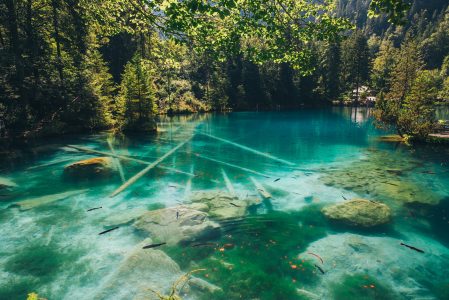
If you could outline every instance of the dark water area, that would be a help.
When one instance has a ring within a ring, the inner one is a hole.
[[[0,157],[0,299],[26,299],[28,293],[35,292],[46,299],[159,299],[151,289],[167,296],[173,284],[186,273],[194,271],[190,281],[177,285],[177,294],[186,299],[449,299],[449,146],[421,145],[414,147],[379,140],[380,136],[392,134],[375,128],[368,109],[330,108],[283,112],[257,112],[161,117],[158,123],[159,133],[152,135],[116,136],[106,133],[62,137],[16,147]],[[385,224],[369,227],[330,220],[324,214],[322,209],[354,198],[361,198],[387,205],[391,216]],[[93,173],[73,174],[63,170],[70,164],[87,159],[110,156],[112,152],[121,159],[108,158],[107,171],[94,169]],[[180,147],[155,167],[121,191],[117,189],[182,142]]]

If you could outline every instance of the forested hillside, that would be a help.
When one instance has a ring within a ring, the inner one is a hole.
[[[418,69],[434,70],[427,74],[440,83],[438,97],[444,99],[449,93],[449,13],[447,0],[414,0],[407,16],[407,22],[402,25],[393,25],[384,17],[370,19],[367,15],[369,0],[342,0],[337,2],[331,15],[349,18],[356,26],[352,29],[334,25],[342,33],[337,37],[323,38],[319,29],[309,30],[316,39],[302,43],[301,54],[307,53],[307,68],[297,68],[282,57],[261,62],[231,51],[217,59],[212,52],[195,50],[189,43],[178,43],[161,33],[156,26],[146,26],[139,23],[146,17],[144,1],[127,1],[127,10],[112,11],[106,16],[108,0],[98,7],[88,8],[84,0],[6,0],[0,4],[0,116],[8,134],[47,134],[107,128],[134,130],[153,128],[154,116],[160,113],[175,113],[207,111],[273,109],[327,104],[334,100],[349,100],[352,95],[352,90],[367,84],[374,95],[390,92],[396,78],[408,75],[393,67],[399,58],[411,59],[419,64]],[[251,37],[250,43],[262,43],[255,37]],[[196,35],[211,33],[199,30]],[[183,22],[179,27],[189,28]],[[241,44],[228,47],[245,47]],[[289,36],[289,32],[283,32],[283,36]]]

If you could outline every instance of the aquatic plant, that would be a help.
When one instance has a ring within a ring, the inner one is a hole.
[[[26,300],[46,300],[45,298],[39,297],[40,296],[36,293],[32,292],[33,293],[29,293]]]
[[[210,271],[203,275],[205,279],[221,287],[225,292],[218,291],[213,294],[213,299],[239,299],[243,297],[249,299],[255,298],[262,299],[301,299],[302,296],[297,293],[296,289],[315,282],[320,274],[311,262],[297,259],[298,254],[306,248],[308,244],[326,235],[326,221],[320,211],[321,205],[311,205],[298,212],[288,213],[274,211],[264,215],[254,215],[222,221],[222,229],[224,233],[220,240],[210,241],[201,246],[195,247],[191,245],[185,247],[181,250],[174,248],[167,251],[183,268],[194,264]],[[203,297],[207,299],[210,295]]]
[[[28,294],[30,290],[36,290],[39,285],[39,280],[28,276],[26,277],[14,277],[7,281],[0,283],[0,299],[17,300],[22,300],[26,299]]]
[[[162,295],[161,293],[150,288],[148,288],[150,291],[157,295],[157,297],[161,300],[182,300],[182,299],[179,295],[179,294],[182,290],[190,278],[189,278],[192,274],[196,272],[205,271],[205,269],[197,269],[189,272],[181,276],[178,280],[174,282],[171,288],[169,295]],[[182,283],[184,283],[181,287],[178,292],[178,286]]]
[[[40,283],[44,283],[51,280],[62,268],[66,262],[73,262],[79,254],[78,251],[69,250],[65,252],[58,251],[59,246],[51,242],[48,246],[37,244],[31,244],[22,249],[8,259],[5,264],[5,270],[19,275],[28,276],[33,276],[39,279]]]
[[[153,211],[151,210],[156,210],[165,208],[167,206],[162,203],[152,203],[147,205],[148,210]]]
[[[424,166],[421,162],[411,159],[406,159],[402,156],[384,151],[369,151],[366,158],[352,163],[336,170],[324,170],[324,174],[320,179],[327,185],[342,188],[353,191],[370,199],[399,203],[422,203],[436,205],[442,198],[434,191],[427,187],[432,183],[423,181],[417,182],[411,175],[415,174],[421,170]]]
[[[336,300],[345,300],[349,299],[366,300],[391,300],[395,299],[395,298],[387,287],[378,281],[374,278],[366,274],[355,274],[353,275],[348,275],[341,280],[337,283],[333,285],[333,298]]]

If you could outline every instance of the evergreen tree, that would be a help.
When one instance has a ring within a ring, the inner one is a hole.
[[[393,45],[393,43],[389,40],[384,40],[381,44],[379,51],[376,56],[373,62],[371,77],[371,84],[374,89],[378,92],[384,93],[389,90],[390,86],[391,75],[395,60],[396,56],[397,49]]]
[[[327,43],[324,46],[324,52],[321,59],[319,67],[321,75],[320,81],[321,83],[321,88],[323,96],[328,100],[336,100],[340,94],[341,89],[340,76],[341,55],[340,42],[336,41],[337,42]]]
[[[425,139],[435,126],[435,103],[438,93],[441,88],[442,84],[441,78],[436,70],[431,71],[425,70],[423,71],[418,71],[414,79],[409,92],[405,98],[402,106],[399,112],[397,124],[398,131],[419,140]]]
[[[126,131],[153,131],[156,129],[155,124],[155,112],[156,114],[154,83],[154,72],[147,61],[141,58],[140,54],[136,53],[132,59],[125,67],[120,86],[117,104],[118,104],[117,110],[120,114],[120,121],[119,125]]]
[[[346,83],[346,90],[353,89],[356,91],[355,96],[355,104],[357,104],[359,99],[359,88],[368,80],[370,68],[369,55],[369,50],[366,37],[357,29],[349,38],[343,42],[342,51],[342,63],[343,67],[341,80]]]

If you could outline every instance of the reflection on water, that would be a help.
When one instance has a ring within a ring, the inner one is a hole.
[[[199,269],[177,294],[187,299],[448,299],[449,277],[449,150],[441,146],[424,146],[414,149],[394,143],[379,142],[377,138],[384,134],[373,127],[370,109],[333,108],[326,110],[305,110],[293,112],[209,114],[160,117],[157,135],[112,136],[108,133],[66,137],[16,148],[3,156],[0,167],[0,299],[25,299],[28,292],[36,292],[49,299],[159,299],[149,289],[168,295],[173,284],[187,272]],[[368,228],[351,223],[330,221],[320,212],[323,207],[346,202],[353,198],[362,198],[387,204],[391,211],[391,221],[381,226]],[[64,170],[68,165],[97,157],[105,157],[71,167],[70,172]],[[162,157],[164,161],[152,168],[151,163]],[[403,246],[401,242],[424,252]]]

